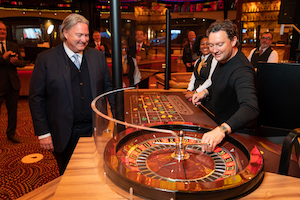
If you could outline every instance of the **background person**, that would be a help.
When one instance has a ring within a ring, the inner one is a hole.
[[[192,101],[192,97],[195,92],[199,93],[211,85],[211,77],[215,69],[217,62],[210,52],[209,47],[208,41],[208,37],[204,36],[199,42],[200,58],[195,61],[194,70],[189,83],[188,86],[185,96],[187,100]]]
[[[257,63],[260,62],[278,63],[278,53],[277,51],[272,49],[270,46],[272,43],[273,35],[269,32],[264,32],[260,40],[260,46],[261,47],[252,49],[248,57],[248,60],[252,63],[255,68],[257,67]]]
[[[193,69],[194,63],[197,59],[198,57],[196,53],[197,52],[193,52],[193,47],[196,37],[196,35],[194,31],[189,31],[188,36],[188,44],[184,46],[183,54],[182,58],[183,62],[184,63],[186,67],[186,71],[189,72],[193,72]]]
[[[104,53],[105,57],[111,57],[111,54],[109,49],[107,45],[107,44],[102,43],[101,39],[101,35],[99,31],[94,31],[93,34],[92,39],[93,37],[93,42],[89,44],[89,47],[95,48],[95,49],[99,50]]]
[[[143,30],[137,30],[135,36],[135,40],[136,40],[134,44],[129,46],[128,53],[131,57],[136,58],[138,64],[141,60],[151,60],[152,55],[151,55],[150,51],[150,47],[144,43],[145,41],[145,34]]]
[[[4,23],[0,20],[0,81],[0,107],[4,99],[6,100],[6,106],[8,114],[8,124],[6,132],[7,138],[11,141],[15,143],[19,143],[19,140],[15,136],[16,127],[17,123],[17,106],[19,97],[20,83],[19,77],[17,71],[17,67],[24,67],[25,63],[22,57],[21,57],[19,48],[17,44],[7,41],[6,42],[7,33],[7,29]]]
[[[229,20],[222,21],[218,20],[211,24],[207,31],[207,34],[209,39],[210,51],[218,62],[217,66],[212,76],[212,85],[206,89],[199,93],[194,94],[192,101],[195,105],[199,104],[199,101],[211,93],[212,97],[211,101],[212,105],[212,110],[219,125],[211,131],[204,134],[202,140],[203,143],[208,143],[208,146],[203,146],[201,150],[211,152],[225,137],[226,135],[239,129],[247,127],[249,128],[254,126],[259,113],[257,95],[255,84],[255,72],[253,67],[244,54],[237,49],[237,26]]]
[[[127,54],[128,44],[127,40],[124,38],[123,37],[121,41],[122,49],[122,61],[123,77],[128,77],[129,81],[129,85],[125,83],[124,84],[124,79],[123,82],[124,86],[136,86],[141,80],[141,74],[137,65],[137,63],[136,59]]]
[[[92,124],[92,115],[91,102],[97,96],[112,89],[111,76],[103,53],[93,48],[86,48],[89,41],[89,20],[78,14],[70,14],[64,20],[61,26],[60,35],[63,42],[55,48],[44,51],[37,56],[30,84],[29,103],[32,116],[35,133],[38,137],[41,147],[52,151],[58,163],[60,174],[63,174],[66,167],[80,136],[91,136],[93,131]],[[110,105],[114,114],[114,101],[110,98]]]

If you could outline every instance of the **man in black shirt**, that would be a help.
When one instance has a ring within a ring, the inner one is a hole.
[[[211,52],[218,62],[216,69],[212,77],[212,84],[210,87],[199,93],[194,94],[192,101],[195,105],[200,104],[199,100],[204,99],[207,95],[212,94],[212,110],[219,124],[219,126],[204,135],[202,139],[202,143],[208,143],[208,146],[203,146],[203,151],[213,151],[217,144],[218,144],[224,139],[226,135],[241,128],[248,127],[254,124],[259,113],[257,95],[255,87],[255,72],[253,67],[242,52],[238,51],[237,44],[237,27],[230,20],[220,21],[218,20],[210,26],[207,32]]]

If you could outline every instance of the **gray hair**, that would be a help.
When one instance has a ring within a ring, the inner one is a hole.
[[[67,40],[66,39],[63,34],[64,30],[68,31],[74,27],[77,23],[83,23],[88,25],[89,27],[89,22],[84,16],[77,14],[71,14],[67,16],[63,21],[62,26],[61,24],[60,35],[60,39],[63,41]]]

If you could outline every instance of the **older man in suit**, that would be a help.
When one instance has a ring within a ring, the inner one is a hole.
[[[107,44],[102,43],[101,39],[101,35],[99,31],[94,31],[92,37],[93,38],[93,42],[91,42],[88,46],[96,49],[102,51],[100,52],[104,53],[105,57],[111,57],[111,54],[107,45]]]
[[[135,36],[136,41],[133,45],[129,46],[128,52],[128,56],[129,55],[135,58],[137,58],[136,59],[138,63],[142,60],[151,60],[151,56],[152,56],[150,52],[150,47],[144,43],[146,38],[145,37],[145,32],[142,30],[137,30]]]
[[[19,140],[15,136],[16,127],[17,121],[17,105],[19,97],[20,83],[19,77],[17,71],[17,67],[24,67],[24,61],[20,55],[20,51],[18,45],[15,44],[6,40],[7,35],[7,31],[6,27],[4,23],[0,21],[0,80],[0,105],[5,98],[6,100],[6,106],[8,113],[8,124],[6,134],[7,132],[7,138],[11,141],[15,143],[19,143]]]
[[[89,23],[87,19],[78,14],[71,14],[64,19],[61,26],[60,35],[63,43],[55,48],[45,51],[38,55],[35,63],[35,67],[33,71],[30,86],[29,102],[32,115],[35,132],[39,139],[42,148],[53,151],[59,167],[60,174],[63,174],[69,160],[80,136],[92,136],[92,110],[90,105],[92,100],[98,95],[112,89],[111,78],[104,54],[93,48],[86,48],[89,41]],[[110,104],[114,109],[114,102],[110,98]]]

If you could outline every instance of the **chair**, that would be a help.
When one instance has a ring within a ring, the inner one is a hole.
[[[283,144],[282,149],[280,163],[278,173],[280,174],[287,175],[289,170],[290,160],[291,155],[293,147],[294,146],[295,146],[295,150],[298,163],[299,165],[299,159],[300,149],[299,142],[298,138],[300,138],[300,128],[299,128],[292,130],[286,137]]]

